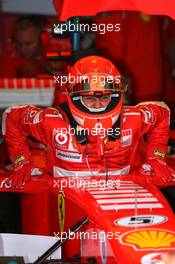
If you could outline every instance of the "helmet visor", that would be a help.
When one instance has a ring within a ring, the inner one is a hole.
[[[74,84],[70,90],[70,92],[72,96],[76,94],[85,94],[104,93],[117,93],[121,92],[121,87],[120,76],[113,76],[105,74],[100,74],[92,73],[94,74],[82,75],[76,83],[77,84]]]

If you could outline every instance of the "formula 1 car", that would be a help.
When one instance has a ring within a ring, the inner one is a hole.
[[[62,254],[62,260],[69,259],[68,263],[72,263],[79,260],[79,263],[100,263],[105,264],[109,263],[123,264],[121,263],[140,264],[164,263],[163,258],[170,255],[175,254],[175,217],[173,212],[167,201],[157,187],[140,181],[135,175],[124,175],[122,176],[113,176],[107,181],[102,177],[84,177],[76,178],[72,177],[56,178],[52,178],[47,176],[39,177],[34,176],[24,189],[20,190],[10,190],[3,180],[1,182],[1,190],[7,192],[19,192],[21,199],[21,222],[23,234],[44,235],[51,235],[57,238],[56,243],[34,262],[35,264],[44,263],[51,254],[61,246]]]
[[[169,204],[161,192],[156,186],[143,182],[135,175],[127,175],[113,176],[108,179],[101,177],[83,177],[75,178],[71,177],[59,178],[52,178],[47,175],[41,177],[33,176],[31,181],[27,183],[24,189],[11,189],[5,184],[3,171],[0,179],[1,192],[16,192],[20,194],[21,214],[21,233],[35,235],[54,236],[58,239],[55,244],[41,255],[34,263],[36,264],[45,263],[53,263],[55,260],[47,260],[55,250],[56,252],[61,246],[62,256],[62,260],[57,260],[56,263],[77,263],[122,264],[126,263],[133,264],[156,264],[165,263],[164,259],[169,257],[175,255],[175,218],[174,213]]]

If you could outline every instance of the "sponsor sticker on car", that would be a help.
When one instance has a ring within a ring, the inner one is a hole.
[[[130,231],[123,234],[120,238],[120,242],[127,245],[131,246],[136,250],[141,250],[160,249],[164,249],[162,248],[168,249],[172,248],[173,250],[175,247],[175,233],[171,231],[162,229],[144,229],[140,230]]]
[[[138,226],[148,226],[152,225],[161,224],[167,221],[169,219],[165,216],[159,215],[132,215],[134,216],[129,216],[121,218],[118,219],[114,221],[115,226],[116,225],[129,227]]]

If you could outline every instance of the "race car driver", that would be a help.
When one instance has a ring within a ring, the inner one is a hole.
[[[146,159],[139,172],[156,183],[173,182],[174,178],[173,170],[167,166],[165,159],[169,128],[169,108],[162,102],[145,102],[135,106],[123,106],[123,89],[121,76],[117,69],[108,59],[98,56],[87,56],[79,60],[69,69],[69,73],[67,85],[67,102],[57,109],[51,108],[43,109],[33,106],[24,106],[8,108],[5,112],[3,118],[3,132],[13,164],[13,170],[12,175],[8,178],[7,183],[11,183],[12,187],[23,187],[30,178],[30,163],[31,155],[27,139],[30,135],[46,145],[47,149],[47,159],[46,170],[50,175],[55,177],[62,176],[79,176],[116,175],[127,174],[133,171],[134,167],[134,162],[140,139],[144,134],[147,142]]]

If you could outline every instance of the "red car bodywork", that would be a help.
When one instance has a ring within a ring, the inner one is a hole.
[[[89,223],[81,229],[80,233],[76,234],[75,239],[70,238],[62,248],[64,257],[71,257],[77,254],[81,256],[83,260],[91,256],[95,257],[98,263],[128,263],[132,264],[147,263],[153,263],[153,258],[160,258],[163,253],[174,252],[175,248],[175,217],[169,205],[156,186],[138,183],[134,175],[126,175],[119,178],[111,177],[112,185],[105,186],[105,178],[99,177],[89,177],[77,178],[67,177],[63,178],[35,177],[27,184],[23,190],[16,190],[21,193],[22,227],[22,233],[28,234],[61,236],[63,232],[68,230],[71,226],[85,217],[89,217]],[[1,191],[15,191],[8,188],[1,182]],[[144,260],[150,258],[150,262],[144,262]],[[106,234],[106,239],[104,236],[104,231]]]

